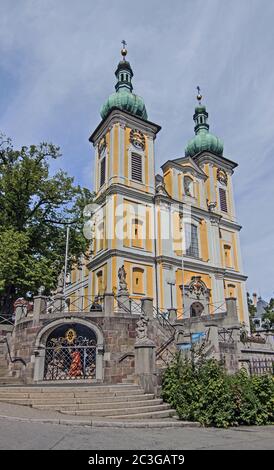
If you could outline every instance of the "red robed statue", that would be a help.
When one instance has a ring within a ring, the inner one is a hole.
[[[72,359],[72,360],[69,371],[69,375],[70,377],[74,377],[81,376],[82,374],[82,368],[80,352],[79,351],[75,351],[71,353]]]

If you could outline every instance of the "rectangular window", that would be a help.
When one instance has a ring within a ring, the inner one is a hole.
[[[185,227],[185,231],[186,251],[186,255],[198,258],[199,256],[198,234],[198,230],[196,226],[192,224],[186,224]]]
[[[131,159],[131,179],[137,181],[142,182],[142,156],[137,154],[132,154]]]
[[[228,212],[227,205],[226,192],[223,188],[219,188],[220,205],[221,210],[225,212]]]
[[[138,248],[143,248],[143,230],[142,223],[137,219],[133,219],[132,224],[132,246]]]
[[[100,167],[100,188],[105,182],[105,171],[106,161],[105,157],[101,160]]]

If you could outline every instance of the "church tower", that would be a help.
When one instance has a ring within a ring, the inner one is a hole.
[[[146,297],[153,298],[154,307],[160,311],[167,313],[169,309],[176,309],[177,319],[202,316],[206,318],[214,314],[225,314],[227,307],[227,298],[236,299],[238,319],[249,325],[245,286],[246,277],[243,272],[240,250],[239,232],[241,228],[236,218],[233,191],[233,174],[238,164],[224,156],[222,141],[209,131],[208,114],[198,87],[197,104],[194,113],[194,136],[185,147],[185,152],[177,158],[168,160],[161,166],[163,175],[155,174],[154,141],[161,127],[148,120],[147,110],[141,97],[133,93],[133,69],[126,59],[127,51],[123,41],[122,56],[115,72],[116,79],[115,92],[108,97],[101,109],[101,121],[89,139],[94,146],[95,156],[94,174],[95,204],[91,221],[91,256],[82,273],[72,271],[72,285],[67,289],[68,295],[91,297],[118,292],[118,270],[124,266],[128,291],[131,298],[138,302]]]
[[[91,295],[117,291],[117,274],[120,267],[125,266],[129,291],[135,296],[144,295],[155,296],[153,277],[154,256],[153,229],[151,222],[153,218],[154,174],[154,140],[161,127],[149,121],[143,98],[133,93],[133,71],[130,64],[126,59],[127,53],[124,41],[121,53],[123,59],[119,62],[115,73],[116,79],[115,92],[108,97],[101,110],[102,120],[89,139],[95,150],[95,178],[94,185],[96,193],[95,203],[99,205],[93,219],[94,227],[96,232],[92,249],[92,258],[88,266],[91,273]]]

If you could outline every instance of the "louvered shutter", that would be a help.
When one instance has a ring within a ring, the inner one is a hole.
[[[226,192],[223,188],[219,188],[220,204],[221,210],[225,212],[227,212],[228,211],[227,206]]]
[[[142,158],[140,155],[136,154],[132,154],[131,161],[131,179],[137,181],[142,182]]]

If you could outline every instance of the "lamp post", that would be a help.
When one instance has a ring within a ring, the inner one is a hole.
[[[67,271],[68,257],[69,241],[70,225],[67,225],[66,234],[66,241],[65,254],[65,258],[64,275],[63,292],[64,297],[65,297],[66,289],[66,283]]]
[[[167,284],[170,285],[170,289],[171,303],[171,308],[173,308],[173,287],[175,284],[175,282],[170,280],[171,281],[167,281]]]

